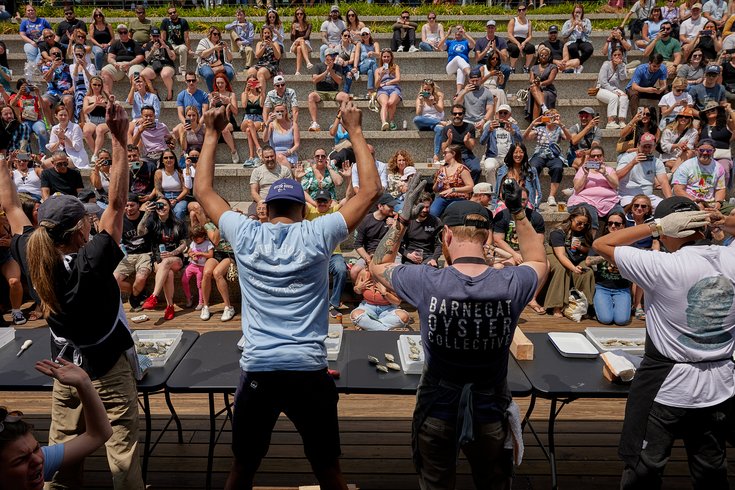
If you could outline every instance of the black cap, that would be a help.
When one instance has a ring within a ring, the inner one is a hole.
[[[331,200],[331,196],[329,192],[327,190],[323,189],[319,189],[316,193],[314,197],[314,201],[323,200],[327,201]]]
[[[159,29],[155,27],[153,27],[152,29],[151,27],[150,34],[152,36],[158,36],[161,34]]]
[[[473,226],[482,229],[490,229],[491,223],[491,218],[487,209],[474,201],[463,200],[454,202],[447,207],[441,218],[443,224],[450,227],[455,226]],[[479,214],[487,219],[484,220],[465,219],[469,214]]]
[[[46,199],[38,208],[38,222],[56,236],[60,236],[65,232],[73,229],[86,214],[83,203],[77,197],[63,194],[55,194]]]
[[[82,189],[78,194],[78,199],[84,203],[88,203],[90,199],[95,198],[96,196],[95,192],[93,189],[85,188],[87,189]]]
[[[132,192],[131,191],[128,195],[128,201],[126,202],[131,202],[140,203],[140,195],[136,193]]]
[[[560,28],[556,25],[551,25],[548,30],[549,33],[558,33],[559,29]]]
[[[654,218],[659,219],[673,213],[692,211],[700,211],[699,207],[691,199],[680,196],[675,196],[664,199],[660,202],[656,208],[654,214]]]
[[[395,207],[400,202],[390,194],[387,193],[382,195],[378,201],[378,204],[382,205],[386,205],[391,207]]]

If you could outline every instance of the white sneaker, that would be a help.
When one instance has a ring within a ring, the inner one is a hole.
[[[409,52],[416,52],[420,50],[414,46],[412,46],[409,48]]]
[[[566,188],[562,190],[562,194],[567,198],[573,195],[574,191],[574,189],[572,188]]]
[[[402,52],[404,51],[404,47],[403,46],[399,46],[397,50],[395,51],[398,52]]]
[[[209,309],[207,305],[203,305],[201,310],[200,319],[206,321],[210,319],[211,315]]]
[[[557,206],[557,202],[554,196],[549,196],[547,200],[547,204],[551,207],[555,207]]]
[[[611,129],[618,129],[622,128],[617,124],[619,123],[612,121],[614,122],[608,122],[605,128],[606,129],[610,130]]]
[[[580,67],[575,68],[575,73],[577,74],[582,73],[584,69],[583,65],[578,66]]]
[[[239,155],[237,151],[235,151],[231,153],[232,161],[233,164],[238,164],[240,163],[240,159]]]
[[[225,307],[221,317],[221,321],[225,322],[230,320],[234,317],[236,312],[235,311],[234,307],[230,306],[229,307]]]
[[[313,121],[310,126],[309,125],[308,131],[316,132],[321,131],[321,128],[319,124],[315,121]]]
[[[356,71],[353,75],[354,82],[355,81],[359,81],[360,77],[360,75],[359,71]]]

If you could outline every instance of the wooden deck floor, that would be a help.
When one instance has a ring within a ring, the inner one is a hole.
[[[343,451],[342,466],[349,482],[357,484],[361,489],[414,489],[418,487],[411,461],[410,438],[410,420],[414,405],[413,396],[341,395],[339,407],[341,438]],[[578,400],[564,408],[558,420],[556,442],[561,488],[594,488],[598,490],[618,488],[622,465],[617,456],[617,446],[624,410],[624,400]],[[184,445],[179,445],[174,431],[167,432],[151,458],[148,482],[152,489],[204,489],[209,424],[207,398],[203,395],[173,395],[172,400],[182,420],[184,431]],[[299,437],[289,420],[282,418],[277,425],[270,450],[257,476],[256,484],[269,487],[292,488],[315,483],[302,450]],[[196,330],[200,332],[240,328],[240,316],[228,323],[219,322],[222,306],[212,307],[213,317],[207,322],[200,321],[198,311],[178,310],[174,321],[162,321],[162,310],[148,313],[151,319],[135,328],[179,328]],[[516,489],[540,489],[550,487],[549,466],[538,444],[527,429],[525,436],[526,453],[513,485]],[[0,404],[24,411],[35,425],[38,438],[43,442],[47,437],[50,403],[48,393],[2,393]],[[588,326],[599,326],[595,321],[575,323],[568,320],[536,315],[527,309],[519,326],[526,332],[581,331]],[[666,475],[664,489],[691,488],[683,446],[675,447]],[[216,449],[213,476],[213,488],[222,488],[230,465],[230,425],[226,424]],[[111,489],[104,453],[99,452],[87,461],[87,489]],[[533,412],[532,423],[545,443],[549,405],[541,399]],[[155,434],[167,420],[168,411],[161,395],[151,398]],[[457,488],[472,488],[467,462],[461,461]],[[523,412],[528,405],[528,397],[517,400]],[[731,465],[730,472],[735,485],[735,466]],[[29,327],[40,326],[42,322],[33,322]],[[634,321],[632,326],[643,326],[642,322]]]

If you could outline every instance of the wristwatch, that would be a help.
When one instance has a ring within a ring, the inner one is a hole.
[[[653,238],[659,238],[660,235],[662,230],[661,229],[661,224],[660,226],[661,220],[659,219],[655,219],[655,220],[649,223],[648,224],[651,234]]]
[[[513,214],[513,217],[516,222],[518,221],[522,221],[522,220],[527,218],[526,214],[525,209],[523,209]]]

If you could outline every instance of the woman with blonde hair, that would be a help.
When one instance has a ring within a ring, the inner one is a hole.
[[[88,148],[95,154],[102,148],[108,129],[105,123],[105,112],[109,99],[109,95],[104,91],[102,78],[98,76],[92,76],[89,81],[89,89],[84,99],[82,110],[84,117],[83,134]]]
[[[275,151],[278,164],[288,167],[294,166],[298,161],[298,150],[300,146],[300,132],[298,126],[289,119],[288,112],[285,105],[280,104],[275,106],[273,111],[270,115],[270,120],[265,128],[263,136],[263,141],[269,141],[269,144]]]
[[[398,105],[402,99],[402,94],[400,86],[401,76],[400,71],[400,67],[394,63],[394,56],[390,49],[386,48],[381,51],[380,57],[382,66],[377,69],[375,73],[375,85],[377,88],[377,99],[380,105],[381,131],[393,130],[397,130],[397,126],[394,121],[395,113]]]
[[[197,73],[205,79],[209,91],[211,92],[214,87],[214,78],[217,73],[224,72],[230,81],[236,76],[232,64],[233,56],[230,46],[221,39],[221,30],[214,26],[209,28],[207,36],[201,39],[196,49],[196,53],[198,58],[198,64]]]
[[[693,126],[693,122],[694,114],[691,108],[687,107],[679,112],[674,121],[667,125],[662,134],[660,142],[661,150],[661,158],[670,172],[675,172],[678,167],[686,160],[694,156],[694,148],[698,138],[698,132]]]
[[[394,153],[394,155],[388,160],[388,185],[385,192],[392,194],[394,197],[398,197],[401,193],[399,190],[400,184],[402,183],[401,178],[404,174],[405,167],[414,167],[414,161],[411,155],[408,151],[401,149]]]
[[[251,75],[247,78],[245,90],[241,96],[241,102],[244,114],[240,129],[247,137],[248,149],[249,155],[244,164],[245,167],[252,167],[260,164],[260,159],[258,156],[260,152],[260,143],[258,134],[264,126],[263,113],[263,109],[266,93],[256,75]]]

